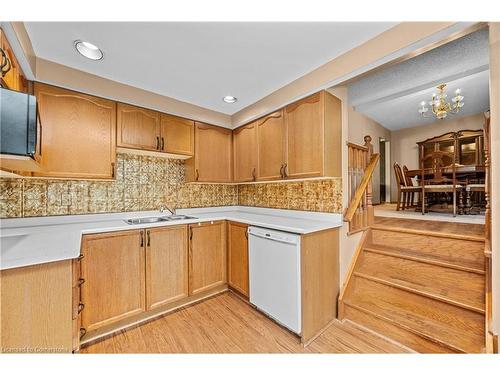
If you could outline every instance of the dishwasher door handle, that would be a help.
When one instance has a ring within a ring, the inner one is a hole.
[[[254,233],[250,231],[248,233],[249,235],[265,239],[283,243],[292,245],[296,245],[299,243],[296,241],[292,241],[275,237],[271,235],[267,236],[259,233]]]

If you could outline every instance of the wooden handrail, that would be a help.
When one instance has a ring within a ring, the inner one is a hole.
[[[349,142],[346,142],[347,146],[351,148],[360,149],[358,150],[368,151],[368,147],[367,146],[358,144],[351,142],[347,141]]]
[[[363,198],[371,180],[373,173],[380,158],[380,154],[377,153],[372,155],[368,164],[364,171],[363,177],[359,185],[344,214],[344,221],[351,222]]]

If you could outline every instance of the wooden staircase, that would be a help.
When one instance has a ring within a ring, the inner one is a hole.
[[[427,353],[480,353],[484,351],[485,341],[485,276],[484,237],[475,233],[467,233],[471,225],[455,224],[455,230],[440,228],[440,223],[420,220],[396,219],[385,220],[381,223],[376,220],[364,234],[339,300],[339,318],[352,321],[392,339],[418,352]]]

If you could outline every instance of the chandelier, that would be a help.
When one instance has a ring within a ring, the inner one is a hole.
[[[455,95],[452,99],[452,103],[450,103],[446,100],[447,96],[445,92],[446,84],[443,83],[436,87],[440,92],[432,94],[432,100],[428,102],[433,114],[440,120],[446,118],[448,114],[457,114],[464,105],[463,98],[460,88],[455,91]],[[420,103],[421,107],[418,112],[425,118],[432,117],[432,114],[428,113],[429,109],[426,105],[425,100]]]

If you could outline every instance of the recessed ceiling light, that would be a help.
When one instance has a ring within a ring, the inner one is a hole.
[[[233,103],[237,102],[238,99],[236,97],[232,96],[225,96],[224,98],[223,96],[223,101],[227,103]]]
[[[103,53],[98,47],[91,43],[84,41],[77,40],[73,43],[77,51],[82,55],[87,58],[94,60],[101,60],[103,57]]]

